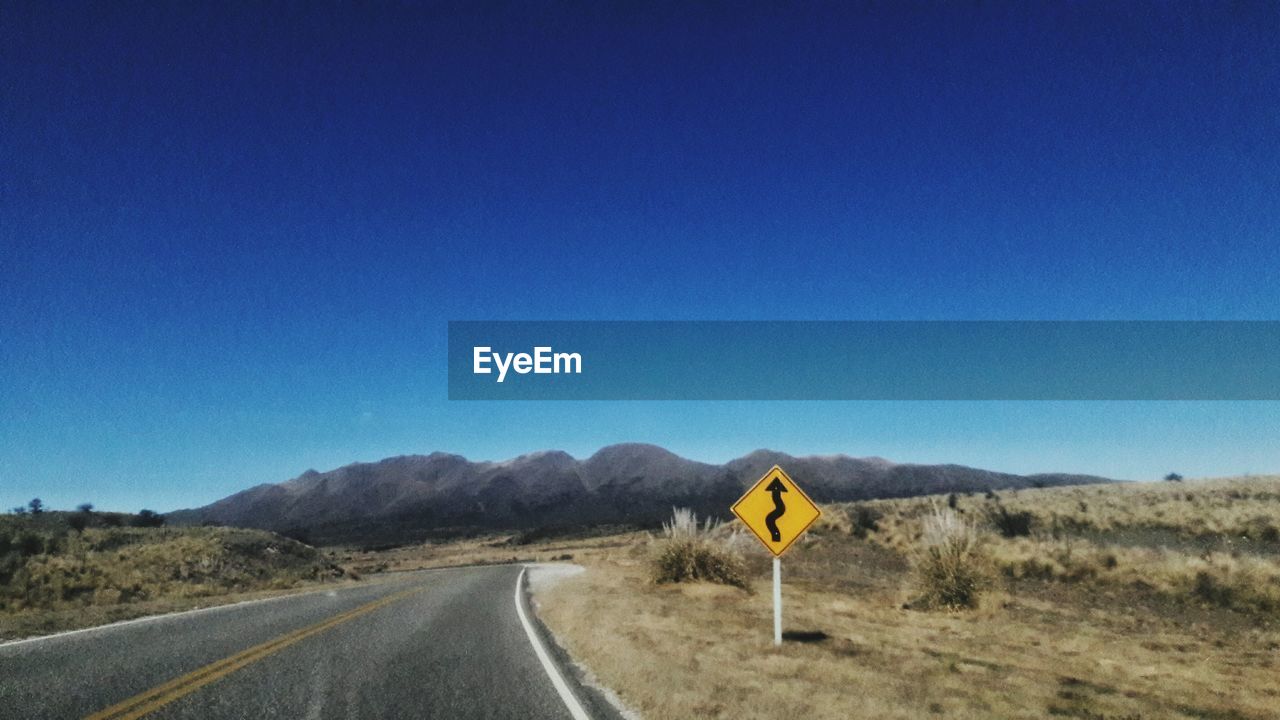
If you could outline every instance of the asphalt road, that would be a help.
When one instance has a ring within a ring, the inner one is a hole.
[[[405,573],[353,587],[161,617],[30,641],[0,645],[0,718],[111,718],[287,718],[291,720],[341,718],[571,719],[617,717],[595,692],[583,688],[528,609],[519,566],[490,566]]]

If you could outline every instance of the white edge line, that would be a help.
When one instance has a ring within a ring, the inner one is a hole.
[[[590,716],[585,711],[566,683],[558,668],[547,652],[536,632],[529,620],[523,607],[522,596],[523,582],[527,567],[522,567],[515,584],[515,594],[514,598],[518,616],[538,658],[563,702],[566,706],[574,720],[590,720]]]
[[[250,605],[261,604],[296,598],[320,593],[337,592],[371,586],[372,583],[349,585],[338,587],[306,589],[299,592],[264,598],[251,599],[186,610],[145,616],[45,635],[41,635],[0,642],[0,650],[18,646],[85,634],[138,624],[232,609]],[[452,567],[443,568],[425,568],[408,572],[426,572],[456,569]]]
[[[58,639],[72,636],[161,620],[199,614],[251,605],[271,602],[326,591],[317,589],[303,592],[264,598],[245,600],[237,602],[145,616],[94,626],[1,642],[0,649]]]

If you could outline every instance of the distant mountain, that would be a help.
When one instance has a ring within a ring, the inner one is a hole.
[[[323,473],[310,470],[284,483],[259,485],[198,509],[176,511],[167,517],[172,524],[214,524],[268,529],[326,543],[347,542],[368,543],[402,541],[499,529],[570,528],[609,525],[652,525],[669,516],[672,506],[689,506],[704,514],[727,515],[729,506],[751,484],[775,464],[782,466],[816,502],[830,502],[954,492],[1108,482],[1105,478],[1070,474],[1014,475],[954,465],[897,464],[880,458],[856,458],[843,455],[797,457],[762,449],[720,466],[688,460],[655,445],[621,444],[603,448],[583,461],[560,451],[537,452],[500,462],[472,462],[461,456],[444,453],[393,457],[372,463],[356,463]]]

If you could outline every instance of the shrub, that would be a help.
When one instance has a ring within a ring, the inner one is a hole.
[[[39,554],[45,551],[45,542],[41,536],[28,531],[29,532],[23,532],[18,535],[14,544],[20,555],[27,556],[31,556]]]
[[[1192,597],[1209,604],[1244,611],[1253,610],[1271,613],[1280,608],[1280,574],[1276,573],[1274,566],[1256,558],[1234,557],[1217,554],[1208,554],[1198,559],[1193,567],[1195,571],[1189,590]]]
[[[162,527],[165,523],[165,517],[149,509],[143,509],[135,516],[130,520],[130,525],[134,527]]]
[[[920,544],[914,555],[914,567],[921,594],[916,604],[927,608],[960,609],[977,607],[980,596],[990,584],[991,578],[988,559],[975,528],[953,510],[935,505],[924,519]]]
[[[1224,582],[1207,570],[1201,570],[1196,572],[1192,591],[1195,596],[1210,603],[1225,607],[1231,607],[1234,598],[1234,594],[1232,586]]]
[[[1030,511],[1010,511],[1001,504],[997,505],[988,511],[988,519],[1003,537],[1009,538],[1030,536],[1034,518]]]
[[[868,533],[877,531],[879,528],[879,522],[883,517],[882,513],[875,509],[864,505],[858,505],[854,510],[852,516],[852,534],[859,539],[866,538]]]
[[[737,535],[724,533],[720,523],[710,518],[700,524],[692,509],[673,509],[672,521],[663,524],[663,536],[659,541],[652,562],[653,580],[658,583],[671,583],[704,581],[747,588],[747,575],[745,563],[736,548]]]

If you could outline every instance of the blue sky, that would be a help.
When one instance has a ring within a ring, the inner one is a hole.
[[[654,441],[695,459],[721,461],[759,447],[964,463],[1008,471],[1081,471],[1128,478],[1280,471],[1276,403],[453,403],[445,401],[445,321],[452,319],[1280,319],[1280,11],[1272,4],[1037,3],[1027,7],[765,5],[478,3],[275,9],[97,4],[53,11],[42,2],[0,7],[0,508],[40,495],[51,505],[170,509],[207,502],[244,487],[360,460],[442,449],[491,460],[551,446],[584,455],[611,441]]]

